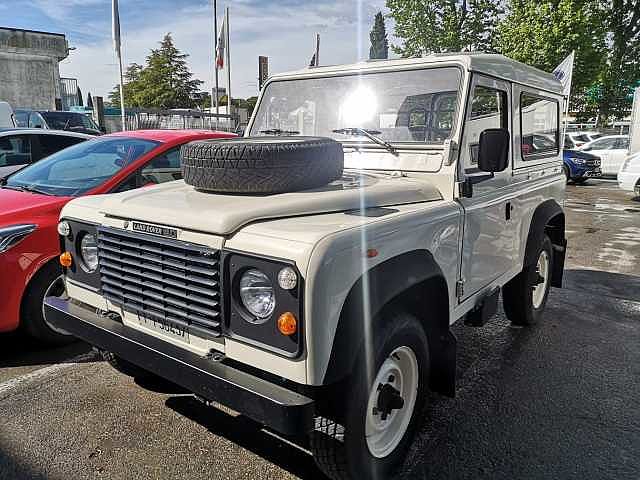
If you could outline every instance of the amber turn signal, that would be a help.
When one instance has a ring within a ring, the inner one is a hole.
[[[72,265],[73,261],[71,253],[67,252],[63,252],[60,256],[59,258],[60,264],[64,267],[69,267]]]
[[[297,329],[297,321],[293,313],[289,312],[285,312],[278,318],[277,323],[278,329],[280,333],[286,336],[290,336],[296,333]]]

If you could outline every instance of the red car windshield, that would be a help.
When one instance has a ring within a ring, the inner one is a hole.
[[[3,188],[32,191],[45,194],[59,196],[77,196],[82,195],[100,185],[124,168],[159,145],[159,142],[134,138],[122,137],[104,137],[84,142],[60,151],[17,172],[6,179]]]

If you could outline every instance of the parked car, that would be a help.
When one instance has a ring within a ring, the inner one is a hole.
[[[563,160],[564,164],[563,169],[567,182],[572,181],[578,184],[586,182],[588,178],[599,177],[602,175],[600,166],[601,162],[600,158],[587,152],[583,152],[575,149],[574,144],[570,137],[565,135],[565,139],[563,153]]]
[[[47,320],[97,347],[115,368],[127,374],[165,377],[208,401],[223,404],[285,435],[310,435],[309,445],[319,467],[332,479],[395,479],[421,422],[430,390],[454,395],[456,371],[456,339],[450,325],[462,318],[468,326],[483,326],[495,312],[501,295],[507,317],[516,325],[526,326],[542,320],[550,286],[561,286],[566,246],[564,212],[565,185],[559,131],[563,87],[553,75],[496,54],[453,54],[323,67],[276,75],[268,79],[244,137],[216,142],[192,142],[180,152],[185,181],[109,197],[78,198],[64,207],[59,225],[69,298],[46,297]],[[549,141],[535,142],[536,134]]]
[[[66,131],[62,131],[21,128],[13,128],[9,129],[0,129],[0,179],[22,168],[58,151],[95,137],[86,134]]]
[[[83,113],[66,111],[34,111],[22,109],[17,109],[15,113],[18,126],[24,127],[45,129],[66,130],[94,135],[100,135],[104,133],[91,117]]]
[[[626,158],[618,174],[618,182],[621,189],[632,192],[638,197],[640,197],[640,151]]]
[[[9,128],[15,128],[17,125],[14,113],[12,108],[9,103],[4,101],[0,101],[0,129]]]
[[[578,150],[590,153],[597,156],[601,159],[601,169],[603,175],[612,176],[617,176],[627,154],[629,146],[629,137],[625,135],[612,135],[599,138],[578,148]]]
[[[565,135],[569,137],[574,144],[574,148],[579,147],[585,144],[595,140],[605,135],[599,132],[585,131],[577,131],[575,132],[567,132]]]
[[[179,147],[192,140],[224,138],[235,135],[221,132],[179,131],[135,131],[112,134],[90,140],[68,148],[27,167],[5,179],[0,187],[0,287],[3,299],[0,303],[0,332],[12,331],[21,326],[30,334],[42,341],[56,344],[68,341],[72,338],[60,330],[49,326],[43,316],[42,301],[45,295],[60,292],[62,288],[60,281],[61,270],[58,261],[60,246],[56,228],[60,211],[65,204],[75,197],[125,191],[139,187],[161,183],[181,178]]]

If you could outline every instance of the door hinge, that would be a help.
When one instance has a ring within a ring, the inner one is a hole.
[[[458,280],[456,283],[456,294],[457,298],[462,298],[464,295],[464,280]]]

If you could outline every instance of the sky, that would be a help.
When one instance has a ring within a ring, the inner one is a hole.
[[[375,13],[384,9],[384,0],[218,0],[219,25],[225,5],[230,8],[231,96],[245,98],[257,94],[258,55],[268,55],[270,74],[307,67],[314,51],[315,33],[320,33],[320,65],[348,63],[368,58],[369,34]],[[106,96],[118,80],[117,65],[111,38],[111,0],[0,0],[1,26],[64,33],[71,47],[76,47],[60,65],[61,76],[76,78],[83,93]],[[119,6],[123,47],[123,61],[125,65],[135,62],[143,64],[150,49],[155,48],[166,33],[171,32],[177,47],[189,56],[189,65],[196,78],[206,82],[201,89],[210,91],[213,84],[213,60],[214,52],[212,0],[120,0]],[[220,70],[220,86],[225,87],[225,74]]]

